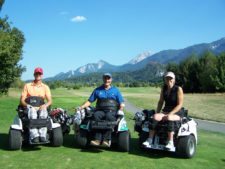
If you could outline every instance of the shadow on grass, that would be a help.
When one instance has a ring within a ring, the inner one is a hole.
[[[75,147],[74,136],[73,134],[67,134],[63,136],[63,146],[69,148],[78,148],[76,145]]]
[[[8,138],[8,133],[0,133],[0,149],[6,151],[17,151],[15,150],[11,150],[9,149]],[[33,151],[40,150],[41,148],[37,146],[32,146],[25,144],[24,143],[21,149],[23,151]]]
[[[166,151],[154,150],[142,148],[139,147],[139,143],[138,138],[131,138],[130,143],[130,149],[129,154],[145,157],[153,158],[156,159],[168,157],[175,158],[180,158],[178,157],[177,157],[175,153],[170,152]]]
[[[42,150],[41,149],[41,147],[39,147],[44,145],[30,145],[26,144],[22,146],[21,150],[25,152],[36,151]]]
[[[6,133],[0,133],[0,149],[3,150],[7,150],[5,151],[9,150],[8,145],[8,134]]]
[[[176,153],[173,153],[165,151],[153,150],[147,149],[143,149],[139,148],[138,143],[138,138],[131,138],[130,143],[130,149],[129,154],[145,157],[158,159],[159,158],[171,157],[172,158],[179,158],[174,154]],[[114,146],[110,148],[104,147],[99,147],[89,146],[85,148],[81,148],[75,143],[74,136],[73,134],[69,134],[64,136],[64,141],[63,146],[68,148],[79,149],[81,153],[82,152],[95,153],[100,153],[106,151],[118,152],[119,153],[121,152],[119,148],[115,145]]]
[[[64,137],[64,141],[63,146],[69,148],[79,149],[81,153],[82,152],[96,153],[100,153],[104,151],[102,150],[111,150],[108,148],[103,147],[99,147],[87,146],[86,148],[82,148],[80,147],[75,143],[74,134],[68,134],[70,135],[65,135]]]

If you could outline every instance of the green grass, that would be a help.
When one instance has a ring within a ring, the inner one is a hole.
[[[5,169],[8,168],[18,169],[25,168],[47,168],[51,169],[88,168],[140,168],[163,169],[167,168],[182,169],[194,168],[199,169],[204,169],[208,168],[213,169],[220,169],[225,168],[225,156],[224,152],[225,146],[225,135],[223,134],[201,131],[198,132],[199,136],[199,142],[196,156],[192,159],[184,159],[178,158],[171,153],[154,151],[155,152],[147,151],[143,151],[138,148],[138,138],[137,133],[133,131],[133,115],[127,112],[126,117],[131,133],[131,149],[130,153],[119,152],[117,149],[99,149],[101,148],[80,149],[74,145],[73,131],[68,135],[64,137],[64,142],[63,146],[58,148],[47,146],[29,147],[25,147],[20,151],[9,151],[7,148],[7,140],[9,127],[12,122],[16,112],[15,110],[18,103],[19,96],[16,91],[11,91],[8,97],[1,97],[0,101],[0,166]],[[73,113],[73,108],[79,105],[87,99],[87,96],[83,97],[80,96],[81,93],[86,91],[72,91],[74,90],[68,91],[64,89],[52,91],[53,95],[54,107],[62,107],[66,109],[71,113]],[[132,95],[133,90],[128,89],[121,89],[126,90],[128,95]],[[142,91],[145,89],[137,89]],[[151,91],[151,89],[147,89],[147,91]],[[147,92],[143,92],[144,95]]]
[[[221,122],[225,122],[225,93],[217,93],[215,94],[184,94],[184,107],[188,109],[191,116],[194,117],[207,120],[211,120]],[[140,108],[147,109],[156,109],[160,93],[160,89],[158,88],[153,88],[147,87],[145,88],[135,88],[127,90],[125,88],[125,93],[124,94],[125,96],[128,100],[129,101],[135,105]]]

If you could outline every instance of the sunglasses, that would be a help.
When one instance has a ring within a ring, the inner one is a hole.
[[[43,74],[41,73],[35,73],[34,75],[36,76],[41,75]]]
[[[165,77],[165,80],[172,80],[174,78],[170,77]]]

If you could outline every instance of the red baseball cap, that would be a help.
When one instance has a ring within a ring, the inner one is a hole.
[[[37,67],[36,69],[35,67],[34,74],[36,73],[39,73],[43,74],[43,69],[39,67]]]

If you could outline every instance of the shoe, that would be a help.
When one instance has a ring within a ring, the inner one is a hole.
[[[89,143],[92,145],[96,146],[100,145],[100,141],[98,140],[93,140]]]
[[[174,141],[169,141],[167,145],[166,144],[165,148],[170,151],[176,150],[175,149],[173,142]]]
[[[111,140],[106,140],[108,141],[104,141],[103,140],[102,145],[106,147],[110,147],[111,145]]]
[[[46,142],[47,141],[46,137],[41,137],[39,138],[40,142]]]
[[[151,148],[152,142],[152,138],[149,138],[144,142],[141,144],[144,145],[146,147]]]
[[[38,143],[39,141],[39,137],[36,137],[32,139],[31,142],[34,143]]]

